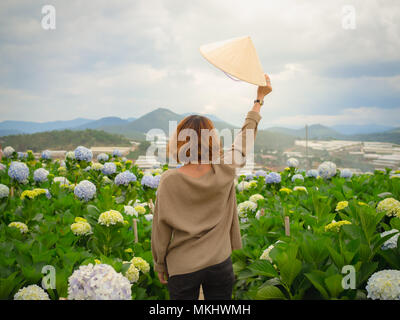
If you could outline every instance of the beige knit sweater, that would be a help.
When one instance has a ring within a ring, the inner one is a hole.
[[[235,187],[234,181],[236,173],[236,169],[245,165],[246,148],[253,147],[249,145],[254,142],[258,124],[261,118],[260,114],[255,111],[249,111],[241,130],[235,139],[231,149],[224,152],[219,165],[212,162],[210,171],[198,178],[188,176],[176,169],[170,169],[162,174],[157,192],[157,196],[152,224],[151,244],[155,271],[160,272],[165,272],[171,276],[193,272],[221,262],[228,258],[233,250],[242,248],[241,238],[237,211]]]

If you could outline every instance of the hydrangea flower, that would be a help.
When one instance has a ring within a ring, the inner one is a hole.
[[[400,202],[397,200],[393,198],[386,198],[378,203],[377,207],[377,211],[380,212],[381,212],[385,211],[387,216],[392,217],[390,216],[395,216],[400,217]]]
[[[136,216],[137,218],[138,214],[136,210],[135,210],[133,206],[127,205],[128,206],[124,206],[124,212],[128,215],[132,216]]]
[[[338,202],[335,210],[338,211],[342,210],[347,207],[348,207],[348,201],[342,201]]]
[[[145,175],[142,177],[141,184],[142,186],[146,186],[154,189],[158,187],[160,180],[161,176],[159,175],[154,176],[150,175]]]
[[[284,187],[283,187],[278,191],[284,193],[289,194],[293,192],[290,188]]]
[[[4,164],[0,163],[0,171],[4,171],[6,168],[6,166]]]
[[[43,168],[39,168],[34,171],[34,175],[33,176],[35,181],[38,182],[43,182],[47,181],[47,177],[49,173],[50,172]]]
[[[245,175],[245,180],[249,181],[254,179],[254,175],[255,174],[249,173]]]
[[[131,284],[129,280],[120,273],[118,273],[110,266],[106,264],[88,264],[90,265],[80,266],[79,269],[75,270],[68,280],[68,300],[131,300]]]
[[[384,243],[381,248],[382,250],[386,250],[390,249],[397,248],[397,243],[399,236],[399,230],[395,229],[394,229],[380,233],[381,237],[383,237],[390,234],[396,234],[394,235],[386,241]]]
[[[319,174],[317,170],[313,169],[311,169],[306,172],[306,177],[312,177],[317,178]]]
[[[294,182],[298,179],[299,180],[304,181],[304,177],[300,174],[295,174],[294,176],[293,174],[291,181]]]
[[[20,289],[14,296],[14,300],[50,300],[49,296],[48,295],[42,288],[37,285],[30,285],[28,286]]]
[[[125,277],[132,283],[134,283],[138,281],[139,279],[139,270],[132,262],[125,274]]]
[[[336,164],[333,164],[335,163],[328,161],[326,161],[319,165],[318,170],[318,174],[323,178],[327,179],[332,178],[335,174],[336,176]]]
[[[137,268],[142,272],[145,273],[149,272],[150,268],[149,264],[147,261],[140,257],[133,257],[132,261],[131,261],[133,265]]]
[[[38,188],[36,188],[32,190],[24,190],[20,196],[21,200],[24,200],[26,198],[33,199],[40,195],[45,194],[48,199],[50,197],[46,194],[49,193],[48,189]]]
[[[65,177],[55,177],[53,180],[54,183],[60,183],[62,185],[70,185],[70,181]]]
[[[3,149],[3,153],[4,157],[9,158],[12,156],[15,151],[14,148],[10,147],[12,146],[7,146],[7,147]]]
[[[114,149],[112,155],[114,157],[122,157],[122,152],[118,149]]]
[[[301,186],[295,186],[293,189],[293,191],[299,191],[308,193],[307,189],[305,188],[307,187]]]
[[[290,168],[297,168],[299,165],[299,161],[295,158],[289,158],[287,161],[287,166]]]
[[[237,184],[237,188],[239,192],[241,192],[245,190],[248,190],[250,187],[250,183],[246,181],[241,181],[241,182]]]
[[[76,159],[82,161],[91,161],[93,156],[92,151],[89,149],[83,146],[79,146],[75,149],[74,154]]]
[[[374,273],[368,280],[366,288],[367,292],[367,297],[374,300],[400,300],[400,270],[383,270]]]
[[[27,153],[23,152],[19,152],[17,153],[18,155],[18,159],[23,159],[27,158],[28,154],[27,156]]]
[[[7,226],[10,227],[14,227],[20,230],[21,233],[23,234],[28,232],[28,228],[27,225],[21,222],[12,222]]]
[[[123,171],[125,172],[120,173],[116,176],[114,181],[116,185],[123,185],[127,186],[130,184],[128,183],[134,182],[138,179],[136,177],[132,172],[128,171]]]
[[[113,181],[109,178],[107,176],[103,176],[103,178],[102,179],[104,184],[111,184]]]
[[[94,163],[91,167],[91,169],[97,171],[101,171],[103,168],[103,164],[99,163]]]
[[[255,176],[258,177],[262,176],[265,177],[267,176],[267,172],[263,170],[258,170],[255,172]]]
[[[244,201],[244,202],[238,204],[237,208],[239,216],[241,217],[245,217],[246,213],[249,211],[255,212],[257,209],[257,204],[253,203],[255,202],[248,201]]]
[[[8,197],[9,195],[10,190],[9,190],[8,186],[4,185],[5,184],[0,184],[0,199]]]
[[[107,226],[114,225],[118,223],[123,223],[124,221],[124,219],[122,215],[119,211],[114,210],[111,210],[104,212],[99,216],[98,221],[99,224]]]
[[[71,151],[69,151],[68,153],[67,151],[65,158],[68,159],[72,160],[75,159],[75,152]]]
[[[259,194],[255,194],[251,196],[250,195],[249,201],[253,202],[257,204],[258,199],[259,200],[263,200],[265,198],[261,195]]]
[[[73,233],[78,236],[83,236],[88,235],[92,233],[92,230],[90,225],[87,221],[87,220],[81,217],[76,217],[75,219],[75,223],[72,224],[70,228]]]
[[[148,214],[144,215],[144,216],[147,221],[151,221],[153,218],[153,214],[149,213],[151,214]]]
[[[50,160],[51,158],[51,152],[48,150],[44,150],[41,155],[41,158],[45,160]]]
[[[269,255],[270,251],[274,248],[274,246],[272,243],[269,247],[264,250],[260,257],[261,260],[266,260],[270,262],[272,265],[273,261],[270,257]]]
[[[268,184],[276,183],[280,183],[281,181],[281,175],[278,173],[274,172],[270,172],[265,178],[265,182]]]
[[[97,159],[100,163],[100,161],[104,161],[104,162],[109,160],[109,156],[108,155],[104,153],[100,153],[97,157]]]
[[[8,174],[10,177],[11,178],[18,181],[18,182],[22,182],[28,179],[29,173],[29,169],[26,164],[21,162],[15,161],[13,161],[10,166],[8,170]]]
[[[349,169],[342,169],[340,172],[340,177],[345,178],[351,178],[353,175],[352,171]]]
[[[341,228],[341,226],[348,224],[351,224],[351,222],[346,220],[339,221],[337,222],[333,220],[334,221],[325,226],[325,231],[328,231],[339,232]]]
[[[96,193],[96,186],[91,182],[87,180],[82,180],[74,189],[74,193],[79,199],[87,201],[91,200],[95,195]]]

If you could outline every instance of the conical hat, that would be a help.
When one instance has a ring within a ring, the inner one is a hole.
[[[266,82],[263,70],[253,43],[250,37],[246,36],[208,44],[204,45],[200,47],[200,52],[204,58],[212,64],[226,73],[239,79],[260,86],[266,86]]]

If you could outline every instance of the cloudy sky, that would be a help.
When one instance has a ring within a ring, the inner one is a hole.
[[[1,0],[0,5],[0,120],[50,121],[55,120],[67,120],[79,117],[95,119],[107,116],[137,117],[159,107],[165,107],[177,112],[211,113],[229,122],[239,125],[255,97],[256,87],[246,83],[233,81],[208,63],[199,53],[198,47],[203,44],[248,35],[252,38],[265,72],[269,74],[274,89],[262,110],[262,127],[279,126],[301,127],[305,124],[320,123],[326,125],[351,124],[373,124],[400,126],[400,6],[397,0],[332,0],[328,1],[310,0],[291,1],[253,0],[193,0],[189,1],[177,0],[98,0],[94,1],[60,0]],[[42,5],[52,4],[56,10],[56,30],[44,30],[41,25]],[[345,5],[352,5],[355,11],[355,29],[348,29],[350,14]]]

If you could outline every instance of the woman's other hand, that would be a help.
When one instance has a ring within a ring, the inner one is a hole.
[[[166,284],[169,282],[165,280],[169,278],[168,277],[167,273],[163,272],[158,272],[158,277],[161,284]]]
[[[263,100],[265,96],[269,94],[272,90],[271,82],[269,76],[266,74],[264,74],[267,84],[266,86],[259,86],[257,92],[257,99],[262,100]]]

